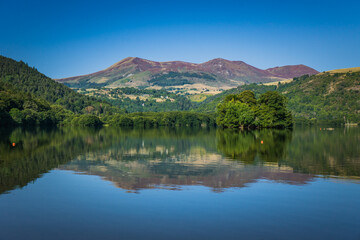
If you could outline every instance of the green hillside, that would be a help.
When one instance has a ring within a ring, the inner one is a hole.
[[[296,122],[324,122],[333,123],[356,122],[360,122],[360,72],[349,72],[347,73],[323,73],[311,76],[306,75],[296,78],[292,82],[285,84],[279,84],[278,86],[250,85],[241,86],[237,88],[228,90],[220,94],[210,97],[200,104],[196,111],[205,112],[214,112],[217,106],[226,95],[239,93],[245,90],[250,90],[254,91],[256,95],[269,91],[274,90],[278,91],[286,96],[288,100],[287,104],[293,115]]]
[[[15,88],[9,83],[0,82],[0,119],[1,127],[12,125],[40,125],[44,126],[55,125],[63,121],[67,117],[73,114],[70,110],[65,110],[62,106],[56,105],[51,106],[49,102],[41,98],[38,98],[29,93],[26,93],[20,90]]]
[[[75,116],[78,120],[77,125],[97,125],[101,124],[98,116],[100,117],[106,114],[111,114],[119,112],[119,108],[112,107],[111,105],[103,100],[83,95],[75,92],[62,84],[58,83],[21,61],[19,62],[12,59],[0,56],[0,119],[1,127],[12,125],[56,125],[66,123],[70,123]],[[82,114],[81,117],[75,114]]]
[[[21,61],[17,61],[0,55],[0,80],[1,84],[7,83],[11,85],[15,88],[24,92],[32,94],[45,100],[52,104],[58,104],[76,113],[82,113],[86,107],[91,106],[99,108],[101,102],[104,107],[106,103],[97,99],[79,94],[62,84],[56,82],[38,71],[34,68],[30,67],[25,63]]]

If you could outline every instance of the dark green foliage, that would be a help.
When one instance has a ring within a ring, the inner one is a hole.
[[[284,108],[286,103],[286,99],[284,96],[277,92],[273,91],[268,91],[260,96],[259,103],[262,104],[267,105],[268,107],[273,109],[277,111],[282,109]]]
[[[252,107],[256,105],[257,104],[257,100],[256,100],[254,92],[250,91],[251,90],[246,90],[238,94],[230,94],[226,96],[224,101],[227,102],[232,101],[236,101],[247,104],[248,105]]]
[[[98,126],[102,124],[99,117],[121,112],[119,108],[114,108],[104,101],[77,93],[65,86],[56,82],[40,73],[34,68],[30,68],[26,63],[15,61],[6,57],[0,56],[0,120],[1,126],[14,125],[57,125],[61,124],[68,125],[72,124],[84,126]],[[87,114],[83,116],[75,116],[74,113]]]
[[[42,99],[35,97],[28,93],[26,93],[14,88],[11,84],[5,83],[0,83],[0,120],[1,126],[18,125],[41,125],[43,126],[56,125],[62,122],[66,118],[72,115],[71,111],[66,110],[61,106],[57,106],[55,105],[51,106],[48,102]]]
[[[270,91],[261,95],[259,100],[259,104],[256,111],[257,120],[257,124],[261,127],[265,127],[286,128],[292,126],[293,122],[291,112],[286,109],[286,97],[279,93],[275,91]]]
[[[297,122],[318,123],[343,124],[347,122],[356,122],[360,121],[360,102],[359,98],[360,94],[360,72],[349,73],[343,73],[331,74],[327,73],[311,76],[310,77],[306,75],[298,78],[294,78],[293,82],[286,84],[280,85],[277,90],[287,96],[289,109],[293,112],[294,117]]]
[[[79,94],[62,84],[58,83],[39,72],[34,68],[30,67],[22,61],[18,62],[12,59],[0,56],[0,84],[8,83],[18,90],[32,94],[37,97],[44,99],[39,101],[47,102],[60,105],[76,113],[82,113],[87,106],[100,106],[101,101],[94,98]],[[102,105],[103,108],[109,105],[103,102]]]
[[[193,84],[193,80],[192,82],[191,79],[204,79],[212,81],[216,81],[216,78],[210,74],[206,73],[195,73],[183,72],[185,73],[177,72],[171,72],[163,74],[163,73],[155,75],[152,79],[148,81],[151,84],[165,87],[166,86],[172,86],[188,84]]]
[[[161,87],[170,86],[183,85],[188,84],[192,84],[189,80],[185,79],[152,79],[153,80],[149,80],[148,82],[154,85],[163,86]]]
[[[120,126],[131,127],[135,124],[134,123],[133,119],[125,115],[114,115],[116,116],[112,116],[108,121],[109,125],[116,126]]]
[[[187,126],[191,127],[208,126],[215,126],[215,120],[214,116],[206,114],[195,113],[189,112],[163,112],[159,113],[149,112],[144,113],[133,113],[129,114],[115,115],[109,118],[107,122],[109,125],[116,126],[125,126],[132,127],[132,126],[144,128],[162,126],[168,126],[172,127],[177,126]]]
[[[76,117],[71,121],[71,125],[76,126],[94,127],[99,127],[103,125],[102,121],[99,118],[99,117],[92,115],[81,115]]]
[[[255,117],[255,110],[253,109],[248,105],[244,103],[242,103],[238,101],[230,100],[231,101],[226,101],[222,104],[219,104],[218,109],[218,113],[217,124],[220,126],[227,128],[232,128],[247,127],[252,126],[254,125]]]
[[[218,105],[217,112],[218,115],[217,120],[218,125],[225,128],[249,128],[253,127],[274,128],[287,128],[292,126],[292,117],[290,112],[286,108],[286,100],[284,96],[274,91],[267,92],[261,95],[258,101],[256,101],[255,94],[248,90],[247,90],[239,94],[233,94],[226,96],[223,102]]]

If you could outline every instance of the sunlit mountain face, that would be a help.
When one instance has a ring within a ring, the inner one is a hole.
[[[123,87],[155,88],[162,87],[192,85],[191,88],[207,87],[210,88],[224,89],[237,86],[246,83],[274,82],[289,79],[307,74],[312,75],[317,74],[318,71],[310,67],[303,65],[290,65],[265,69],[260,69],[250,65],[242,61],[232,61],[220,58],[213,59],[203,63],[198,64],[180,61],[157,62],[136,57],[128,57],[101,71],[80,76],[77,76],[56,80],[71,87],[79,88],[98,87],[106,87],[110,88]]]

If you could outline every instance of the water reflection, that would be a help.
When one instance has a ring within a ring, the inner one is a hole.
[[[93,151],[106,147],[107,142],[103,141],[96,130],[88,129],[81,130],[71,129],[42,129],[26,130],[19,128],[12,131],[2,129],[0,132],[1,136],[0,141],[0,194],[18,187],[24,187],[30,182],[34,181],[50,170],[68,162],[80,155],[86,152]]]
[[[360,176],[360,150],[358,145],[360,134],[358,127],[344,132],[343,129],[321,132],[316,129],[275,130],[241,131],[206,129],[157,129],[141,130],[104,128],[99,130],[62,128],[64,129],[39,129],[31,131],[20,129],[1,132],[0,149],[0,194],[18,187],[22,187],[35,180],[50,170],[55,168],[74,171],[80,174],[96,175],[113,182],[115,186],[134,192],[149,188],[164,188],[178,190],[188,185],[201,185],[206,186],[217,192],[233,187],[244,187],[261,179],[265,179],[293,184],[305,184],[320,174],[355,178]],[[14,148],[11,143],[16,143]]]
[[[246,163],[253,163],[254,161],[269,162],[277,162],[285,158],[285,150],[292,137],[292,131],[288,130],[281,130],[273,129],[275,130],[266,129],[259,131],[242,131],[229,129],[223,130],[219,129],[216,134],[217,142],[217,149],[226,156],[232,159],[240,160]]]

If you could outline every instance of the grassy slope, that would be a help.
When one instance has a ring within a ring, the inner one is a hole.
[[[336,73],[340,73],[355,72],[360,72],[360,67],[353,67],[355,68],[351,68],[339,69],[327,71],[329,73],[333,73],[331,74]]]

